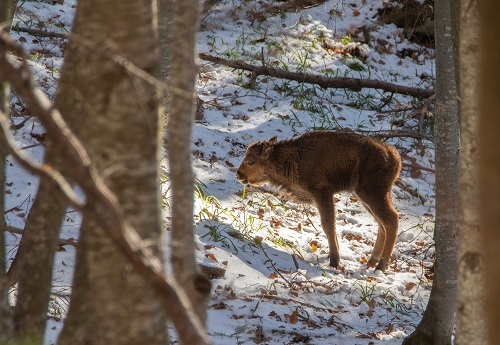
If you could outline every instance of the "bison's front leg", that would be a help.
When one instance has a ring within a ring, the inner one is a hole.
[[[330,261],[329,266],[337,268],[340,262],[339,248],[335,228],[335,212],[333,194],[328,192],[319,192],[315,194],[314,199],[320,215],[321,223],[323,230],[327,237],[329,245],[329,255]]]

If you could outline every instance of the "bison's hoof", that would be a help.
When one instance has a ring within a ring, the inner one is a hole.
[[[335,256],[337,257],[330,257],[330,261],[329,266],[336,268],[338,268],[340,264],[340,260],[339,256]]]
[[[389,265],[389,260],[384,258],[381,258],[378,264],[375,269],[376,271],[379,270],[383,272],[385,272],[387,269]]]
[[[378,266],[380,260],[379,258],[375,258],[372,257],[368,260],[367,264],[367,268],[373,268],[377,267],[377,264]]]

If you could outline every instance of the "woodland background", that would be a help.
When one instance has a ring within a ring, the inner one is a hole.
[[[497,250],[500,209],[500,153],[496,139],[500,124],[497,103],[500,47],[496,42],[498,4],[494,1],[293,1],[205,1],[166,1],[128,0],[120,1],[43,1],[2,1],[0,51],[2,184],[4,199],[0,252],[6,270],[0,270],[0,344],[95,344],[234,343],[433,344],[495,344],[495,324],[499,317]],[[401,217],[401,229],[390,273],[374,272],[363,268],[374,239],[374,222],[350,195],[339,195],[337,205],[342,265],[337,271],[326,266],[325,240],[315,209],[295,204],[267,189],[249,190],[238,184],[233,175],[248,144],[277,134],[283,138],[317,129],[350,130],[379,138],[396,146],[403,156],[404,168],[393,194]]]

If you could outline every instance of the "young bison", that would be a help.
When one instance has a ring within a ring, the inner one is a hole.
[[[314,203],[319,211],[322,227],[328,239],[330,254],[330,266],[338,267],[340,259],[339,250],[335,229],[334,194],[343,191],[349,191],[357,197],[378,223],[378,236],[371,256],[367,264],[368,268],[376,267],[376,270],[386,271],[396,241],[399,219],[391,199],[391,190],[401,169],[401,159],[395,148],[368,137],[352,133],[337,133],[328,131],[308,132],[307,134],[288,140],[278,141],[276,136],[267,141],[259,141],[249,146],[243,161],[237,172],[237,178],[243,184],[261,186],[267,183],[283,189],[288,192],[299,201],[307,203]]]

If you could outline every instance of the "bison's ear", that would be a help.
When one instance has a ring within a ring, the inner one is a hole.
[[[278,142],[277,136],[273,136],[273,137],[268,140],[268,141],[264,143],[264,146],[262,151],[262,155],[264,159],[268,159],[272,152],[274,148],[274,144]]]
[[[262,154],[262,155],[264,159],[268,159],[270,156],[274,148],[273,145],[266,145],[263,147]]]
[[[277,136],[273,136],[273,137],[269,139],[268,143],[271,144],[277,143],[278,139]]]

